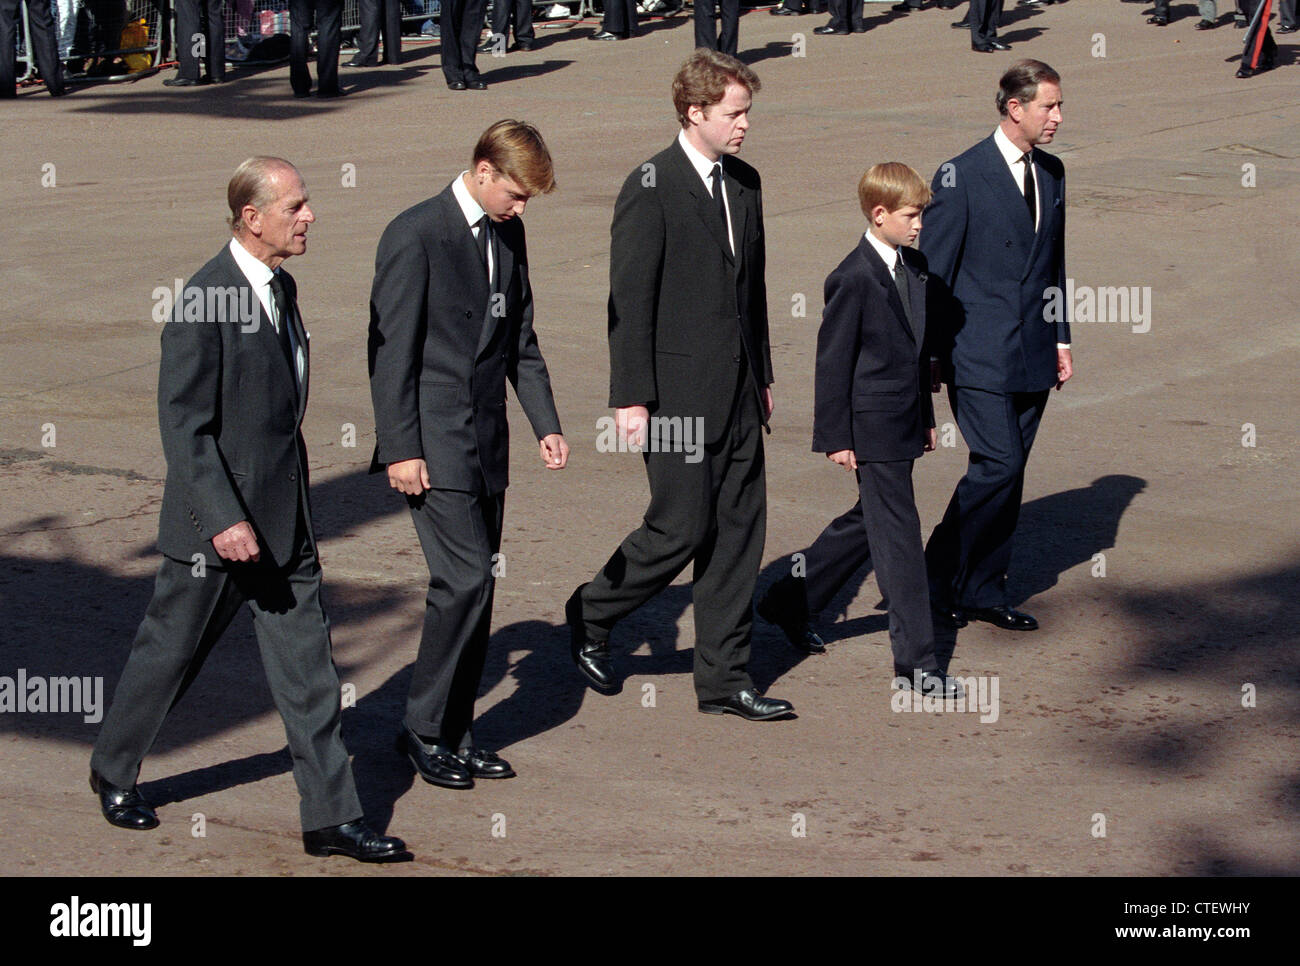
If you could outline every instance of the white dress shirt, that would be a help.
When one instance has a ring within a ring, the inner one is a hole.
[[[695,148],[686,137],[684,128],[679,134],[678,141],[685,152],[688,159],[703,181],[711,197],[713,193],[713,181],[712,174],[714,166],[720,162],[711,161]],[[731,252],[735,253],[734,236],[729,202],[724,189],[723,194],[724,207],[727,214],[727,228],[728,242]]]
[[[257,296],[262,306],[265,317],[271,320],[272,327],[278,336],[281,321],[270,290],[270,283],[274,272],[266,264],[255,257],[244,248],[237,238],[231,238],[230,250],[237,264]],[[303,349],[299,346],[292,326],[288,326],[288,331],[291,349],[295,360],[295,373],[297,386],[301,387],[304,375],[306,359]]]
[[[477,241],[481,228],[479,223],[486,213],[470,194],[464,179],[470,172],[464,171],[452,182],[452,191],[472,232],[473,236]],[[489,243],[487,247],[487,269],[490,281],[494,268],[494,258],[489,235]]]

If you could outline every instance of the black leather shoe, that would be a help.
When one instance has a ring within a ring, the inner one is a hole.
[[[530,40],[525,40],[521,41],[517,41],[511,50],[519,52],[532,52],[535,48],[535,42]]]
[[[486,90],[489,86],[480,78],[475,78],[467,82],[468,89],[477,91]]]
[[[1006,630],[1029,631],[1038,629],[1038,622],[1032,616],[1015,610],[1005,605],[989,608],[963,608],[963,613],[968,620],[976,620],[992,624]]]
[[[964,697],[965,691],[957,680],[937,670],[926,670],[916,669],[910,672],[905,669],[895,668],[895,677],[892,684],[892,690],[911,690],[924,695],[928,695],[946,700]]]
[[[344,855],[362,862],[381,863],[411,861],[413,856],[406,848],[405,843],[399,838],[379,835],[363,821],[359,819],[342,825],[316,830],[303,832],[302,838],[305,852],[312,856]]]
[[[773,8],[768,12],[773,16],[802,16],[804,11],[798,11],[782,5]]]
[[[588,38],[596,41],[606,41],[627,39],[624,35],[604,30],[601,30]]]
[[[951,23],[950,26],[954,29],[969,30],[971,26],[970,22],[964,19],[959,21]]]
[[[92,790],[99,796],[101,809],[105,819],[112,825],[127,829],[146,830],[156,828],[160,823],[154,810],[142,796],[135,785],[128,789],[117,787],[108,782],[92,769],[89,780]]]
[[[1008,51],[1012,49],[1009,45],[995,39],[988,42],[987,46],[992,50],[997,51]]]
[[[1194,29],[1201,30],[1209,30],[1213,29],[1217,26],[1214,22],[1207,19],[1203,19],[1194,25]],[[1284,27],[1283,32],[1288,32]]]
[[[951,605],[932,605],[932,613],[935,620],[956,628],[961,628],[967,626],[967,620],[962,610]]]
[[[465,91],[467,87],[464,81],[457,80],[453,81],[448,81],[447,84],[448,89],[454,91]]]
[[[1296,25],[1284,25],[1279,28],[1279,34],[1290,34],[1295,32],[1300,28]],[[1198,29],[1210,29],[1208,28],[1201,28],[1198,23]],[[1202,21],[1202,23],[1208,23],[1208,21]],[[1214,25],[1210,24],[1211,28]]]
[[[1168,25],[1168,18],[1164,16],[1155,15],[1148,18],[1146,22],[1151,25],[1161,26],[1162,27]]]
[[[437,745],[427,745],[407,728],[403,728],[397,738],[396,749],[408,758],[418,774],[428,783],[452,789],[464,789],[473,787],[473,779],[470,771],[460,759],[448,749]]]
[[[163,86],[170,87],[182,87],[203,86],[205,82],[201,80],[177,76],[163,80]]]
[[[751,721],[769,720],[783,717],[792,713],[794,709],[791,703],[783,700],[766,698],[751,689],[744,689],[726,698],[699,702],[698,707],[699,712],[714,714],[734,714]]]
[[[493,39],[486,40],[477,47],[477,52],[490,53],[497,47]]]
[[[1253,69],[1243,65],[1236,73],[1236,77],[1246,79],[1273,69],[1275,65],[1274,63],[1265,62]]]
[[[756,608],[759,615],[765,620],[781,629],[791,644],[798,650],[807,654],[824,654],[826,650],[825,642],[811,626],[806,616],[801,619],[796,613],[781,609],[773,599],[773,595],[770,591],[758,604]]]
[[[813,33],[819,35],[842,35],[846,36],[850,34],[850,30],[837,28],[827,25],[818,27],[814,28]]]
[[[515,777],[516,773],[508,762],[495,753],[481,749],[472,747],[462,749],[455,755],[475,779],[505,779]]]
[[[565,604],[566,620],[571,630],[571,655],[579,671],[591,686],[600,693],[608,695],[619,691],[619,684],[614,674],[608,640],[599,641],[589,638],[582,620],[580,599],[581,587],[579,587]]]
[[[343,65],[350,68],[371,68],[379,66],[379,61],[369,61],[356,57],[355,57]]]

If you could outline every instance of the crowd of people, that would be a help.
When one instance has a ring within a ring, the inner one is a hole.
[[[163,82],[167,87],[194,87],[225,83],[228,63],[248,60],[260,48],[259,60],[289,59],[291,87],[295,96],[337,97],[343,94],[339,82],[343,0],[287,0],[287,38],[284,11],[254,19],[254,0],[234,0],[235,40],[226,42],[223,0],[175,0],[177,38],[192,38],[175,44],[178,72]],[[365,68],[400,62],[403,32],[441,40],[442,71],[449,90],[486,90],[476,55],[532,51],[537,47],[532,0],[359,0],[360,25],[355,37],[356,52],[343,66]],[[118,51],[132,47],[122,32],[127,25],[125,0],[28,0],[29,49],[46,88],[54,97],[67,93],[67,73],[103,78],[128,72]],[[1237,77],[1248,78],[1275,68],[1277,47],[1269,28],[1275,0],[1235,0],[1231,19],[1246,32]],[[694,45],[737,56],[741,0],[694,0]],[[786,18],[827,12],[829,21],[811,30],[814,35],[845,35],[868,32],[863,0],[782,0],[769,14]],[[684,0],[605,0],[603,18],[590,40],[615,41],[638,36],[640,16],[667,16],[682,11]],[[997,33],[1007,0],[969,0],[969,10],[951,27],[969,32],[971,51],[991,54],[1012,49]],[[0,0],[0,97],[15,97],[17,20],[21,0]],[[931,9],[952,10],[968,0],[900,0],[887,8],[892,19]],[[1297,0],[1277,0],[1281,35],[1297,31]],[[1198,30],[1213,29],[1221,24],[1216,0],[1199,0]],[[1170,0],[1156,0],[1146,23],[1163,28],[1170,23]],[[572,16],[572,6],[545,8],[547,17]],[[1017,0],[1021,7],[1051,6],[1059,0]],[[314,29],[317,79],[313,85],[309,65]]]

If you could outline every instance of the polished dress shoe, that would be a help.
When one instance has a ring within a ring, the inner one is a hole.
[[[163,86],[170,87],[185,87],[202,86],[207,82],[199,79],[177,76],[163,80]]]
[[[358,819],[342,825],[304,832],[302,836],[305,852],[313,856],[344,855],[362,862],[380,863],[410,861],[414,858],[400,838],[379,835],[362,820]]]
[[[987,47],[994,51],[1008,51],[1012,49],[1009,45],[995,39],[987,42]]]
[[[935,620],[957,628],[967,627],[967,620],[962,610],[951,605],[933,604],[932,613]]]
[[[496,44],[493,39],[489,38],[482,43],[476,48],[477,52],[490,53],[496,48]]]
[[[448,749],[441,746],[427,744],[407,728],[403,728],[397,738],[396,749],[409,759],[418,774],[428,783],[452,789],[464,789],[473,787],[473,779],[470,771],[462,761]]]
[[[466,82],[459,80],[447,81],[447,89],[454,91],[465,91],[467,88]]]
[[[1207,19],[1203,19],[1194,25],[1194,29],[1201,30],[1207,30],[1214,29],[1217,25],[1212,21]],[[1283,32],[1287,32],[1284,27]]]
[[[819,35],[839,35],[846,36],[850,34],[849,29],[836,28],[829,25],[826,25],[814,28],[813,33]]]
[[[160,824],[156,813],[134,785],[130,789],[114,786],[92,769],[89,780],[91,788],[99,796],[103,817],[112,825],[127,829],[146,830],[155,828]]]
[[[352,58],[343,65],[350,68],[371,68],[379,66],[379,61],[368,61],[357,57]]]
[[[801,10],[795,10],[782,5],[770,9],[769,14],[773,16],[800,16],[805,12]]]
[[[976,620],[992,624],[1005,630],[1030,631],[1035,630],[1039,627],[1036,619],[1029,615],[1004,605],[994,607],[988,608],[972,608],[966,607],[962,609],[965,616],[968,620]]]
[[[926,670],[916,669],[910,672],[896,667],[892,686],[894,690],[911,690],[917,693],[947,700],[953,700],[964,697],[965,693],[960,683],[955,679],[938,670]]]
[[[469,90],[486,90],[489,86],[480,78],[475,78],[467,81],[467,86]]]
[[[1257,67],[1253,69],[1247,66],[1241,66],[1236,73],[1236,77],[1245,79],[1274,69],[1275,63],[1271,61],[1264,61]]]
[[[1168,25],[1168,18],[1160,15],[1155,15],[1148,18],[1146,22],[1151,25],[1161,26],[1162,27]]]
[[[565,607],[566,620],[571,630],[571,656],[580,673],[595,690],[606,695],[617,693],[619,684],[614,674],[608,641],[589,638],[581,618],[580,587],[571,597]]]
[[[783,717],[792,713],[794,709],[791,702],[763,697],[752,689],[745,689],[725,698],[698,702],[698,708],[700,712],[712,714],[734,714],[751,721],[769,720]]]
[[[756,608],[759,615],[765,620],[781,629],[789,641],[796,649],[808,654],[824,654],[826,650],[825,642],[811,626],[806,616],[801,618],[791,611],[780,608],[773,598],[773,594],[769,593],[758,604]]]
[[[516,773],[508,762],[495,753],[477,748],[471,747],[462,749],[455,755],[475,779],[505,779],[515,777]]]
[[[1279,34],[1290,34],[1295,32],[1300,28],[1296,25],[1284,25],[1279,28]],[[1207,28],[1201,28],[1198,23],[1198,29],[1209,29]],[[1210,23],[1207,21],[1202,21],[1202,23]]]
[[[521,41],[517,41],[511,50],[519,52],[532,52],[535,48],[535,42],[530,40],[525,40]]]
[[[959,21],[950,23],[950,26],[954,29],[969,30],[971,27],[970,21],[964,19]]]
[[[627,39],[625,35],[612,32],[606,30],[602,30],[588,37],[590,40],[601,41],[607,41]]]

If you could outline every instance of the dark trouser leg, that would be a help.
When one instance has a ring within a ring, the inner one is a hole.
[[[852,508],[831,522],[804,553],[806,580],[806,603],[809,614],[816,614],[824,609],[852,575],[872,558],[863,519],[862,503],[860,499]]]
[[[290,20],[290,77],[292,89],[296,94],[303,95],[310,93],[312,82],[308,65],[309,35],[315,16],[316,0],[289,0]]]
[[[339,825],[363,817],[348,757],[341,735],[341,686],[333,661],[328,619],[321,598],[321,572],[315,551],[305,529],[298,555],[285,570],[258,568],[238,571],[234,578],[249,601],[261,656],[270,689],[281,716],[293,760],[293,770],[300,796],[300,815],[304,832]]]
[[[206,62],[209,76],[218,81],[225,80],[225,55],[224,12],[222,0],[203,0],[205,7],[204,25],[206,52]]]
[[[830,19],[828,25],[837,30],[850,30],[850,0],[829,0],[829,11]]]
[[[461,491],[433,489],[410,501],[413,519],[430,574],[422,636],[413,670],[404,724],[417,734],[455,749],[469,742],[474,703],[486,656],[494,586],[492,557],[500,546],[503,495],[474,494]]]
[[[317,47],[318,93],[322,95],[333,95],[339,92],[338,74],[343,0],[316,0],[316,19],[318,34]]]
[[[64,88],[62,66],[58,56],[57,30],[51,12],[51,0],[28,0],[28,28],[27,49],[34,59],[48,91],[54,95],[62,94]],[[9,63],[7,78],[0,66],[0,94],[7,90],[12,92],[15,84],[14,53],[11,36],[6,40],[0,40],[5,46]],[[12,31],[14,21],[5,15],[10,31]]]
[[[864,524],[877,578],[877,584],[888,605],[891,645],[896,669],[905,672],[915,669],[937,670],[937,664],[925,561],[912,483],[913,460],[860,463],[858,475]]]
[[[177,76],[197,81],[200,75],[198,58],[195,53],[195,46],[201,38],[206,46],[206,40],[201,30],[199,0],[175,0],[176,18],[176,44],[178,64]]]
[[[636,32],[636,19],[635,0],[606,0],[604,19],[604,30],[614,33],[629,36]]]
[[[719,0],[721,15],[721,20],[717,43],[717,49],[722,52],[736,57],[738,45],[739,0]]]
[[[533,12],[530,0],[514,0],[514,36],[516,41],[535,41],[535,33],[533,23]]]
[[[997,29],[1003,6],[1003,0],[971,0],[968,18],[971,25],[971,41],[973,45],[988,43],[997,38]]]
[[[179,702],[209,652],[245,600],[227,571],[208,567],[202,577],[194,576],[192,565],[164,558],[156,576],[154,593],[134,641],[92,753],[91,766],[112,784],[128,788],[136,782],[140,763],[153,744],[170,708]]]
[[[0,98],[16,98],[16,52],[17,22],[19,7],[19,0],[0,0]]]
[[[1170,0],[1154,0],[1154,6],[1153,15],[1168,19],[1169,15]]]
[[[384,0],[358,0],[359,28],[357,38],[358,51],[356,56],[358,60],[367,63],[377,62],[379,38],[382,27],[380,19],[386,19],[387,6]]]
[[[715,50],[719,49],[717,30],[714,20],[715,14],[715,0],[695,0],[694,9],[694,26],[695,46]]]

